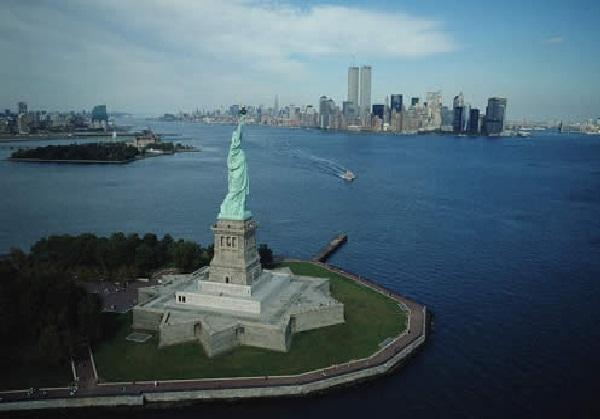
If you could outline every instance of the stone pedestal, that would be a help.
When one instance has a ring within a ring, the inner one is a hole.
[[[237,295],[250,293],[252,285],[261,277],[261,266],[256,244],[256,223],[251,218],[243,221],[219,219],[212,227],[214,234],[214,256],[210,264],[208,276],[208,281],[223,284],[233,284],[238,286],[230,288]],[[229,287],[222,287],[223,291]]]

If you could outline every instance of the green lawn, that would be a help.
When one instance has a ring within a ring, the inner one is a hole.
[[[345,305],[345,323],[316,330],[294,334],[291,351],[284,353],[248,347],[239,347],[232,351],[209,360],[198,343],[191,343],[158,349],[156,336],[143,344],[129,342],[124,338],[130,333],[131,315],[107,315],[115,330],[114,335],[94,348],[94,355],[100,378],[105,381],[119,381],[169,379],[182,379],[208,377],[283,375],[307,371],[368,356],[375,351],[383,340],[398,334],[406,328],[406,313],[392,300],[350,280],[309,263],[299,262],[285,263],[296,274],[330,278],[332,295]]]

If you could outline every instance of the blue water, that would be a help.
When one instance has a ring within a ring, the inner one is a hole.
[[[357,387],[314,398],[232,404],[211,404],[172,411],[144,411],[142,417],[233,417],[237,415],[302,418],[339,415],[354,417],[498,417],[600,417],[600,145],[600,138],[546,133],[527,139],[499,139],[355,134],[248,127],[245,147],[249,164],[251,196],[248,205],[259,224],[258,240],[269,244],[278,254],[308,258],[338,231],[348,232],[349,242],[330,262],[370,278],[426,305],[434,314],[431,338],[424,350],[397,374]],[[210,228],[226,189],[225,159],[232,126],[142,122],[159,131],[181,134],[176,140],[201,147],[201,152],[149,159],[122,166],[81,166],[0,162],[0,253],[14,246],[25,248],[47,234],[91,232],[104,235],[115,231],[168,233],[207,244],[211,242]],[[359,176],[353,184],[345,183],[336,176],[347,167]],[[7,157],[15,143],[0,144],[0,158]],[[47,142],[27,142],[30,147]]]

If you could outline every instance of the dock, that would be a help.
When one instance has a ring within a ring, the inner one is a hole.
[[[318,262],[325,263],[330,256],[342,246],[347,242],[347,236],[344,232],[334,237],[326,246],[322,248],[319,252],[313,259],[313,261]]]

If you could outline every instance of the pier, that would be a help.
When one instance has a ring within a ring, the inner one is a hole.
[[[326,262],[329,257],[342,246],[347,242],[347,236],[345,233],[341,233],[332,239],[326,246],[322,248],[319,252],[313,259],[314,262],[318,262],[322,263]]]

